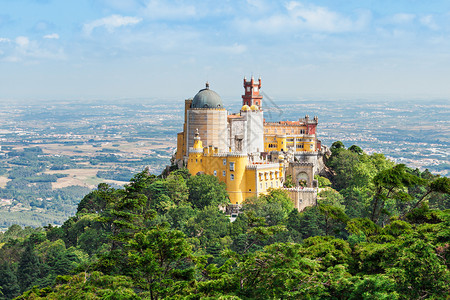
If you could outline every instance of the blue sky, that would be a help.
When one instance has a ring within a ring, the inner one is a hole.
[[[212,88],[225,98],[239,98],[243,91],[241,79],[245,76],[262,76],[264,92],[274,98],[376,98],[391,99],[410,98],[421,99],[450,98],[450,1],[381,0],[375,1],[356,0],[276,1],[255,0],[231,1],[85,0],[0,0],[0,99],[39,99],[43,100],[149,98],[182,99],[194,96],[208,79]]]

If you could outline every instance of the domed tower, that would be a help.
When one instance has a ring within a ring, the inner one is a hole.
[[[206,87],[198,92],[193,99],[189,109],[188,108],[186,118],[187,124],[186,133],[186,153],[188,153],[190,148],[194,146],[194,138],[197,128],[202,134],[202,141],[204,146],[213,146],[218,148],[219,152],[226,152],[228,148],[227,131],[227,112],[223,105],[221,97],[215,92],[209,89],[209,83],[206,83]]]
[[[200,90],[194,97],[193,100],[191,108],[195,108],[216,109],[223,109],[223,105],[221,97],[214,91],[210,90],[209,88],[209,84],[207,81],[205,89]]]

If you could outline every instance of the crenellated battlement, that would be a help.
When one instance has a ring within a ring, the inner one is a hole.
[[[258,170],[261,169],[272,169],[280,166],[279,165],[278,163],[263,163],[261,164],[250,164],[245,167],[248,169]]]

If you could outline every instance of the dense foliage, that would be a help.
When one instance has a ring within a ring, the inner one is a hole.
[[[214,177],[205,175],[191,176],[185,169],[173,171],[165,178],[144,171],[135,175],[124,189],[116,189],[102,183],[79,203],[77,213],[60,227],[24,228],[14,225],[0,236],[0,299],[74,299],[78,298],[101,299],[179,299],[430,299],[446,299],[450,290],[449,264],[450,260],[450,180],[392,163],[379,154],[367,155],[357,145],[346,150],[342,143],[335,143],[327,162],[329,178],[317,177],[321,190],[317,206],[298,212],[282,190],[271,190],[269,194],[246,200],[236,220],[232,223],[220,208],[228,201],[225,186]]]

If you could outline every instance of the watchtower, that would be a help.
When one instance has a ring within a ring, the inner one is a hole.
[[[262,104],[262,95],[260,95],[261,82],[261,78],[259,78],[256,82],[253,77],[253,75],[249,81],[244,77],[244,85],[245,93],[242,97],[243,101],[243,105],[248,105],[250,108],[253,104],[254,105],[258,106],[260,108]]]

